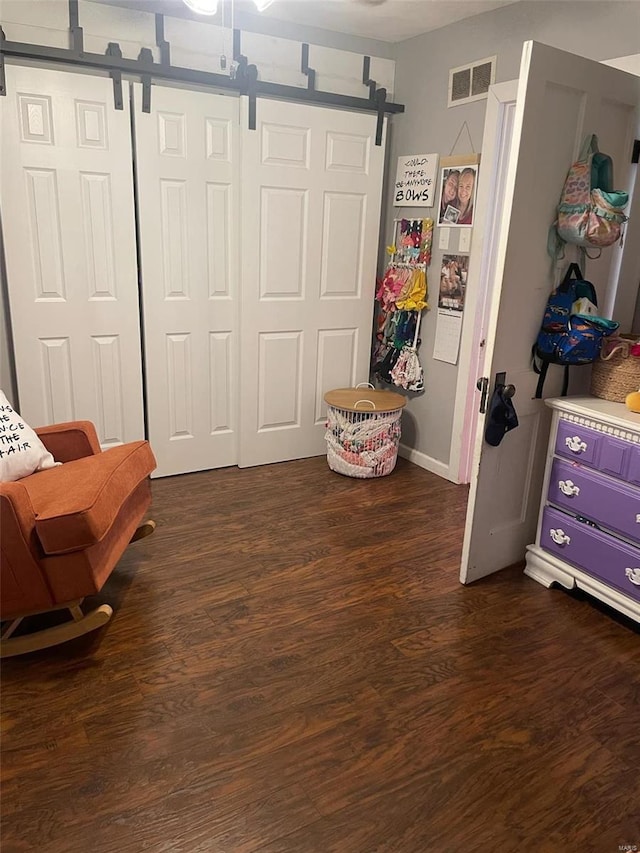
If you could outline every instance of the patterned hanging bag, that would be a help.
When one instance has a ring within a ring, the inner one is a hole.
[[[628,193],[613,190],[613,165],[611,157],[599,152],[596,134],[586,136],[578,159],[571,167],[566,178],[557,211],[557,219],[549,231],[548,252],[555,261],[564,256],[564,245],[568,243],[587,249],[608,247],[621,239],[623,226],[627,219],[623,211],[628,203]]]

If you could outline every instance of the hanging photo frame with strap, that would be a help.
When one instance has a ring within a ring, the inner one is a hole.
[[[468,154],[445,157],[440,158],[441,171],[438,216],[438,224],[450,227],[472,227],[474,222],[474,212],[480,154]]]

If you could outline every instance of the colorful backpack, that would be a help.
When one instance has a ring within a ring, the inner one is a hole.
[[[587,248],[591,247],[600,248],[612,245],[621,238],[623,225],[627,218],[622,210],[628,203],[628,193],[613,190],[613,166],[611,157],[598,151],[597,135],[590,135],[585,138],[578,160],[571,166],[564,185],[557,211],[557,219],[550,231],[549,254],[555,259],[562,256],[563,246],[567,243]]]
[[[540,399],[549,364],[556,364],[565,366],[562,396],[566,396],[568,389],[568,370],[570,365],[579,365],[591,363],[598,357],[603,339],[618,329],[619,323],[590,314],[573,313],[575,302],[585,299],[597,307],[597,295],[592,283],[584,280],[578,265],[572,262],[560,286],[549,297],[540,331],[532,351],[534,370],[539,376],[535,397]]]

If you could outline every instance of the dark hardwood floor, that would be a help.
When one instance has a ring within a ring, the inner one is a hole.
[[[446,853],[450,851],[542,853],[616,853],[624,844],[640,846],[640,641],[636,630],[582,596],[543,588],[513,569],[464,589],[457,581],[467,487],[456,487],[402,460],[390,478],[363,482],[335,475],[321,458],[248,470],[229,469],[154,482],[155,535],[131,546],[99,598],[116,607],[112,621],[100,634],[2,664],[2,853],[215,853]]]

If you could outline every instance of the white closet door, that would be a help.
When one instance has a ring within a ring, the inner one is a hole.
[[[319,107],[258,99],[256,131],[247,130],[247,98],[243,98],[242,224],[241,417],[239,463],[242,467],[323,454],[325,410],[323,394],[333,388],[349,386],[368,378],[379,229],[384,147],[375,145],[376,116]]]
[[[29,67],[7,66],[7,97],[0,98],[2,128],[0,186],[9,294],[21,413],[33,425],[87,418],[95,423],[103,447],[144,436],[141,373],[141,360],[129,110],[115,111],[111,79]]]
[[[236,247],[239,101],[237,97],[153,86],[150,113],[142,113],[142,86],[134,84],[135,128],[145,352],[145,367],[149,438],[158,461],[157,477],[237,464],[237,270]]]

